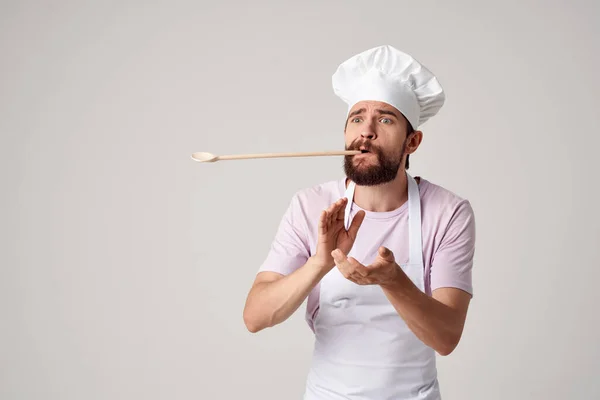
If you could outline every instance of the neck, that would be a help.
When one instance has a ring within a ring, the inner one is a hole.
[[[395,210],[404,204],[408,199],[408,185],[406,173],[402,168],[398,173],[394,180],[386,183],[374,186],[364,186],[356,185],[354,195],[354,203],[358,205],[362,209],[375,212],[386,212]]]

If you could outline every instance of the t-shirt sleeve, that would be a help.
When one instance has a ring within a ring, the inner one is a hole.
[[[433,257],[431,268],[431,289],[432,291],[438,288],[447,287],[459,288],[473,295],[472,274],[476,234],[474,213],[471,204],[466,199],[459,203],[450,219],[446,230],[438,248]]]
[[[258,272],[267,271],[278,272],[286,276],[305,264],[310,256],[310,247],[308,241],[306,232],[307,226],[299,199],[298,195],[294,195],[287,209],[281,219],[278,228],[267,255],[260,267]]]

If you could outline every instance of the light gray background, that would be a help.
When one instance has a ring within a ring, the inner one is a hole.
[[[439,359],[439,373],[444,399],[600,399],[600,328],[597,286],[600,278],[598,160],[600,113],[599,3],[594,1],[314,2],[158,2],[2,1],[0,9],[0,97],[2,242],[0,280],[0,399],[298,399],[302,395],[313,340],[301,310],[281,326],[254,335],[247,332],[241,319],[245,297],[292,194],[298,189],[342,176],[341,157],[231,161],[205,165],[190,161],[192,151],[209,151],[217,154],[342,149],[345,105],[331,93],[331,76],[339,62],[377,44],[390,44],[411,53],[435,72],[447,91],[447,103],[439,115],[424,126],[424,142],[412,160],[412,171],[471,200],[477,215],[478,239],[474,278],[475,294],[462,342],[451,356]]]

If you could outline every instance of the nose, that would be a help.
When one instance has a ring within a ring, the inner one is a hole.
[[[369,140],[374,140],[376,137],[375,131],[370,128],[368,128],[361,133],[361,137],[364,139]]]
[[[374,140],[377,136],[375,132],[375,123],[374,119],[366,119],[365,123],[364,123],[362,132],[361,133],[361,137],[365,140]]]

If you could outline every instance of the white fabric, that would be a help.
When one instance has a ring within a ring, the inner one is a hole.
[[[333,92],[348,105],[348,112],[358,102],[368,100],[384,102],[393,106],[403,114],[415,130],[440,111],[445,101],[445,93],[437,78],[424,66],[411,56],[389,45],[384,45],[367,50],[352,57],[340,64],[332,78]]]
[[[345,399],[378,400],[393,399],[416,400],[440,400],[436,365],[435,352],[414,335],[399,315],[378,285],[358,285],[345,278],[337,268],[333,268],[321,281],[319,310],[315,320],[315,345],[313,358],[306,385],[304,400],[336,400]],[[421,213],[419,189],[415,180],[407,174],[408,184],[409,237],[410,255],[408,264],[400,266],[420,290],[424,290],[424,273],[422,252]],[[354,247],[348,254],[367,265],[377,257],[378,246],[373,246],[371,250],[356,251]],[[348,199],[345,222],[349,227],[355,186],[351,181],[345,195]],[[382,243],[387,247],[394,252],[395,243]]]

